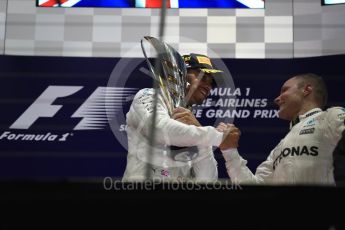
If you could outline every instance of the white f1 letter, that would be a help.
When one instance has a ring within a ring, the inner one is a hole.
[[[36,100],[10,127],[12,129],[27,129],[40,117],[53,117],[60,109],[63,105],[51,105],[57,98],[62,97],[70,96],[78,91],[84,87],[82,86],[49,86]]]

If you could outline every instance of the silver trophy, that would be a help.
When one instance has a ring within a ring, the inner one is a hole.
[[[185,99],[187,92],[187,70],[182,56],[171,46],[153,37],[145,36],[141,41],[142,50],[148,65],[153,75],[154,79],[158,82],[160,93],[164,101],[168,108],[169,114],[172,115],[173,108],[182,107],[186,107],[186,103]],[[173,159],[177,161],[189,161],[197,157],[198,153],[197,147],[182,147],[170,146],[171,154],[170,154]],[[152,58],[151,61],[148,56],[148,52],[152,47],[157,59]],[[146,40],[151,46],[145,48],[144,43]]]
[[[186,107],[185,99],[187,87],[187,82],[186,75],[187,73],[183,58],[174,48],[167,44],[153,37],[145,36],[141,41],[141,46],[148,65],[153,75],[154,79],[158,82],[161,95],[163,99],[168,107],[169,113],[171,116],[173,108],[180,107]],[[148,57],[147,51],[144,47],[144,41],[148,42],[154,50],[157,55],[158,59],[151,61]]]

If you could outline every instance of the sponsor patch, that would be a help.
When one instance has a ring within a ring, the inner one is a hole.
[[[312,119],[308,121],[307,124],[308,125],[316,124],[315,123],[315,119]]]
[[[167,170],[161,170],[161,175],[167,177],[169,177],[169,171]]]
[[[212,66],[212,65],[209,58],[205,57],[197,56],[198,62],[201,64],[207,64],[211,66]]]
[[[313,118],[309,120],[305,123],[304,122],[303,128],[306,127],[310,127],[315,126],[316,122],[316,120],[317,119]]]
[[[343,113],[338,114],[339,119],[340,118],[344,118],[345,116],[345,112]]]
[[[309,146],[311,147],[305,146],[294,146],[292,147],[284,148],[274,161],[273,164],[273,170],[275,170],[278,165],[284,158],[289,157],[294,157],[309,156],[314,157],[318,156],[318,147],[316,146]]]
[[[300,131],[299,135],[310,134],[314,133],[315,129],[316,128],[308,128],[310,129],[305,129]]]

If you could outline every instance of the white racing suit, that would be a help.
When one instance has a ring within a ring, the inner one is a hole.
[[[127,164],[125,172],[123,177],[123,181],[143,181],[146,179],[159,179],[167,181],[181,181],[193,179],[200,181],[212,181],[218,179],[217,163],[213,156],[212,146],[219,146],[222,141],[223,134],[211,126],[201,127],[197,127],[193,125],[187,125],[172,119],[169,115],[168,110],[161,96],[158,97],[155,138],[156,143],[150,154],[147,152],[150,150],[149,145],[150,131],[154,106],[153,101],[154,89],[142,89],[136,94],[129,111],[126,116],[127,122],[128,149]],[[173,160],[169,146],[176,146],[181,147],[192,146],[196,146],[199,151],[198,156],[192,160],[184,162]],[[149,176],[146,177],[147,170],[149,170]]]
[[[226,166],[228,174],[233,182],[245,184],[261,183],[266,184],[316,184],[335,185],[333,170],[333,152],[341,136],[344,129],[345,108],[335,107],[324,111],[318,108],[312,109],[303,115],[299,116],[299,123],[290,127],[290,131],[271,152],[266,160],[257,168],[255,176],[246,165],[247,161],[242,158],[238,153],[237,149],[230,149],[222,152],[226,162]]]

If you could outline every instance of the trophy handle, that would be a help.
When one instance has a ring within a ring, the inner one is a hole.
[[[149,60],[149,59],[145,50],[143,42],[144,42],[144,39],[145,39],[153,45],[150,40],[155,38],[149,36],[145,36],[143,40],[142,38],[141,41],[141,47],[145,58],[148,65],[150,69],[152,74],[154,75],[153,78],[156,81],[158,81],[160,90],[159,91],[162,96],[162,97],[164,101],[167,106],[170,117],[172,114],[172,112],[174,108],[170,105],[174,104],[172,103],[172,99],[169,93],[167,88],[164,83],[160,75],[157,76],[154,68]]]
[[[154,69],[151,63],[148,58],[143,44],[144,40],[145,39],[141,39],[141,46],[144,56],[149,67],[153,75],[155,73],[154,70]],[[146,39],[147,41],[147,37],[143,37]]]

